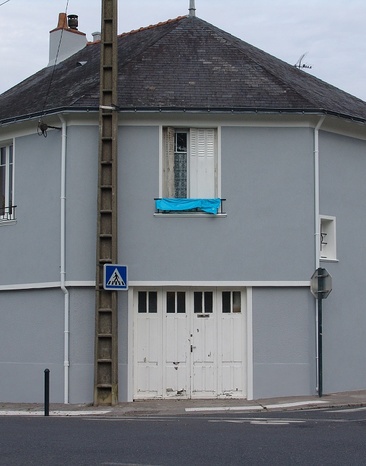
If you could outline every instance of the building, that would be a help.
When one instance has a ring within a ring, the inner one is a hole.
[[[194,397],[199,398],[234,397],[249,398],[317,394],[316,301],[310,292],[310,277],[319,266],[326,267],[333,277],[333,291],[324,303],[323,342],[324,393],[366,388],[364,364],[366,316],[365,264],[366,134],[366,103],[236,38],[197,17],[191,9],[190,14],[119,36],[118,107],[118,237],[119,263],[128,265],[129,290],[119,292],[118,331],[119,400],[123,401],[146,398]],[[0,216],[1,257],[0,272],[0,402],[41,402],[43,395],[43,370],[51,370],[51,401],[76,403],[93,401],[95,294],[95,273],[100,44],[97,39],[91,43],[62,17],[56,29],[51,32],[50,65],[0,96],[1,195]],[[55,37],[68,37],[58,58]]]

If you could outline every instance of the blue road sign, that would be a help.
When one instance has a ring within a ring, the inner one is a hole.
[[[104,264],[104,275],[103,288],[106,290],[128,290],[128,275],[127,266],[123,265],[113,264]]]

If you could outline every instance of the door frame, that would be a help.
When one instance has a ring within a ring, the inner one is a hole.
[[[145,283],[139,281],[138,286],[129,286],[128,295],[128,351],[127,366],[125,374],[127,375],[127,401],[133,401],[135,394],[135,339],[135,308],[137,296],[137,291],[158,291],[158,293],[162,291],[199,291],[210,290],[223,291],[238,290],[245,291],[244,295],[246,298],[246,314],[244,323],[246,331],[244,337],[246,342],[244,367],[245,375],[245,385],[243,389],[246,394],[246,400],[253,400],[253,311],[252,302],[253,298],[252,287],[244,286],[239,286],[238,282],[221,284],[215,283],[211,286],[207,281],[201,287],[200,284],[175,284],[168,283],[165,285],[160,282],[155,286],[152,282]],[[120,382],[124,379],[120,373]]]

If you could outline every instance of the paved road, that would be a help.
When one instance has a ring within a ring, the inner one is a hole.
[[[93,417],[72,418],[60,417],[0,417],[0,464],[8,466],[39,465],[102,465],[106,466],[129,465],[171,466],[238,465],[364,465],[366,460],[366,408],[345,410],[316,410],[289,412],[223,414],[172,416]]]

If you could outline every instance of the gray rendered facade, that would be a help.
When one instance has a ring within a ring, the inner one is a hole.
[[[185,119],[165,115],[164,120],[150,117],[141,124],[124,118],[119,125],[119,262],[128,264],[130,286],[167,286],[172,282],[199,286],[203,283],[241,284],[252,289],[252,332],[253,397],[314,394],[316,385],[315,302],[309,290],[309,279],[315,267],[314,210],[314,121],[304,118],[225,118],[218,116]],[[1,278],[0,399],[4,401],[42,401],[42,372],[47,366],[52,372],[52,402],[63,402],[64,347],[63,293],[60,287],[60,223],[61,133],[54,129],[45,139],[34,133],[15,137],[15,189],[17,208],[17,223],[0,227],[2,247]],[[321,214],[335,216],[337,220],[338,261],[324,264],[333,276],[334,289],[324,305],[324,390],[330,392],[363,388],[366,383],[362,355],[366,349],[362,331],[365,321],[362,273],[365,254],[360,233],[364,230],[363,201],[366,194],[362,177],[365,167],[365,143],[362,133],[343,135],[332,133],[330,120],[326,131],[320,131]],[[98,129],[92,118],[86,125],[73,117],[67,129],[66,252],[66,280],[70,294],[70,357],[69,380],[70,402],[92,402],[94,327],[95,222]],[[169,123],[178,126],[207,126],[221,129],[221,197],[225,197],[225,218],[199,217],[154,216],[154,199],[159,193],[159,129]],[[128,337],[128,295],[121,293],[119,307],[119,392],[121,401],[129,398],[129,355],[133,349]],[[12,136],[3,137],[10,128],[1,128],[1,138],[8,141]]]

